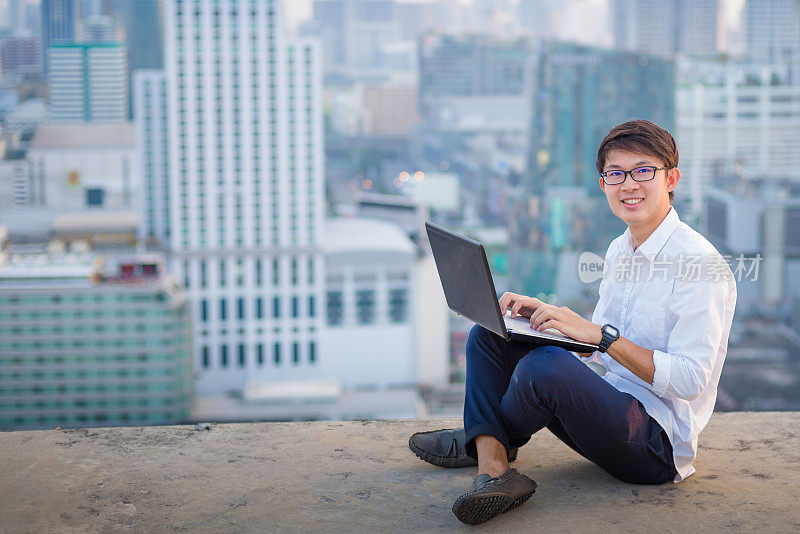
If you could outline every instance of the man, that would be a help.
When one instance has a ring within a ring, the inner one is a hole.
[[[606,268],[599,289],[599,299],[590,322],[571,310],[514,293],[504,293],[500,299],[500,311],[529,318],[533,329],[554,328],[574,339],[599,345],[598,352],[577,355],[555,346],[534,347],[518,342],[508,342],[476,324],[466,345],[467,371],[463,429],[415,433],[408,442],[413,452],[431,464],[446,467],[479,466],[474,490],[460,496],[452,508],[459,521],[477,524],[522,504],[534,493],[537,483],[508,466],[532,434],[546,427],[563,442],[619,480],[639,484],[678,482],[692,474],[698,436],[709,420],[713,409],[736,302],[736,288],[730,268],[710,242],[680,220],[671,203],[680,177],[677,146],[669,132],[646,120],[633,120],[614,127],[601,142],[596,161],[600,185],[614,214],[627,224],[628,229],[611,243],[605,257]],[[600,362],[608,371],[602,378],[580,360]]]

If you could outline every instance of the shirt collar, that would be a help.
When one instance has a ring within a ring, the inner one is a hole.
[[[680,222],[679,216],[673,206],[664,219],[648,238],[633,252],[633,243],[630,228],[627,228],[624,233],[625,239],[624,241],[628,247],[627,251],[631,254],[641,252],[646,258],[651,258],[658,254]]]

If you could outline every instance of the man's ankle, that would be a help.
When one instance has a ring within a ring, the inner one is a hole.
[[[494,478],[501,475],[507,471],[509,467],[506,450],[502,443],[492,436],[481,435],[476,437],[475,443],[478,457],[478,474],[487,474]]]
[[[497,478],[509,470],[510,468],[507,462],[504,464],[500,462],[487,462],[484,464],[479,462],[478,475],[487,474],[493,478]]]

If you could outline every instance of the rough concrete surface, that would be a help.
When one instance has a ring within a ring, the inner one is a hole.
[[[454,500],[471,486],[475,468],[448,470],[424,464],[407,449],[407,439],[413,431],[458,426],[457,420],[228,424],[201,431],[189,426],[32,431],[0,433],[0,532],[172,532],[333,532],[462,531],[615,532],[800,531],[800,413],[716,413],[701,436],[697,472],[683,483],[641,487],[619,482],[542,430],[521,450],[515,466],[538,482],[539,490],[528,503],[477,528],[460,524],[450,510]]]

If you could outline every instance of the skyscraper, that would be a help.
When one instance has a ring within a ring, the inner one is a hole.
[[[58,122],[116,122],[128,120],[128,86],[125,47],[117,43],[95,43],[91,44],[69,43],[53,44],[49,50],[50,69],[48,75],[50,87],[50,111],[52,120]]]
[[[463,96],[498,96],[521,95],[525,92],[527,79],[526,70],[531,52],[529,41],[522,37],[504,39],[483,35],[455,36],[427,32],[420,36],[419,44],[420,64],[419,82],[420,90],[420,107],[424,111],[436,106],[436,99],[440,97]]]
[[[265,374],[272,378],[307,377],[317,373],[324,265],[319,247],[323,220],[323,151],[321,97],[321,68],[316,47],[308,40],[290,40],[285,36],[280,3],[275,0],[184,1],[172,0],[165,4],[165,75],[162,83],[154,72],[137,79],[136,110],[146,180],[153,180],[154,193],[146,196],[144,230],[167,249],[174,269],[183,277],[195,312],[198,393],[209,394],[242,389],[249,379]],[[157,128],[168,144],[145,141]]]
[[[159,0],[130,0],[124,3],[124,24],[128,54],[129,68],[131,73],[139,69],[161,69],[163,65],[163,26]]]
[[[24,11],[21,4],[23,0],[8,0],[4,14],[5,19],[3,22],[3,27],[9,28],[11,36],[20,35],[24,27]]]
[[[400,25],[397,15],[397,6],[395,0],[315,0],[313,7],[313,15],[308,28],[312,34],[322,40],[326,71],[336,71],[350,75],[378,72],[388,70],[384,60],[384,46],[400,40]]]
[[[40,62],[41,56],[37,40],[32,38],[22,37],[6,39],[0,46],[0,73],[7,74],[36,73],[40,72]]]
[[[682,54],[694,56],[712,56],[718,53],[718,34],[719,0],[611,0],[610,8],[611,12],[609,31],[613,33],[615,46],[623,50],[667,56]]]
[[[744,12],[744,22],[746,34],[747,55],[757,61],[773,63],[778,63],[790,60],[797,61],[800,54],[800,0],[746,0]]]
[[[51,44],[64,41],[74,41],[79,34],[80,8],[80,0],[41,0],[42,45],[44,72],[48,73],[48,51]]]

